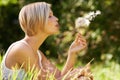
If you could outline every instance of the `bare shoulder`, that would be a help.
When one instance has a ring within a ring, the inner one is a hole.
[[[34,58],[33,53],[31,49],[25,45],[21,43],[17,43],[19,44],[14,45],[10,51],[9,53],[10,57],[20,64],[24,61],[26,60],[24,59],[30,58]]]
[[[14,54],[12,55],[19,56],[24,56],[29,54],[29,56],[32,52],[32,50],[24,44],[20,43],[17,44],[13,46],[11,51],[10,52]]]
[[[27,59],[27,57],[32,56],[32,53],[30,49],[29,48],[28,49],[26,45],[25,47],[25,45],[21,43],[18,43],[16,44],[10,48],[6,57],[6,58],[5,62],[7,67],[10,68],[14,67],[14,66],[18,65],[18,67],[20,67],[22,62],[26,60],[24,59]],[[32,60],[32,59],[31,58],[31,60]]]
[[[21,68],[24,68],[26,70],[28,70],[28,65],[32,68],[34,66],[35,66],[39,68],[38,63],[38,58],[36,56],[33,52],[33,50],[26,45],[22,43],[17,43],[19,44],[14,45],[11,50],[10,52],[11,58],[12,60],[13,58],[12,62],[15,61],[17,62],[15,63],[19,63]],[[10,60],[10,59],[9,58],[9,60]],[[21,67],[21,66],[22,66],[23,67]]]

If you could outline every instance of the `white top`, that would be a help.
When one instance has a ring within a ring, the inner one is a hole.
[[[11,45],[8,49],[2,61],[1,66],[2,74],[3,80],[9,80],[7,79],[12,80],[14,80],[11,78],[13,77],[11,76],[16,74],[17,79],[16,77],[16,80],[23,80],[23,79],[25,75],[25,70],[23,69],[13,70],[9,68],[8,69],[5,63],[6,58],[9,53],[9,52],[13,46],[20,42],[22,42],[26,45],[31,48],[31,47],[26,41],[22,40],[21,40],[19,41],[18,41],[12,44]],[[41,68],[42,69],[43,69],[41,61],[42,61],[42,58],[39,51],[37,51],[39,58],[39,64]],[[15,73],[19,73],[17,74]]]

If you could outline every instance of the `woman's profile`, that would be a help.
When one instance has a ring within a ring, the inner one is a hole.
[[[55,71],[55,75],[54,76],[56,80],[60,79],[71,69],[70,74],[68,74],[67,78],[69,79],[74,76],[71,75],[76,72],[76,71],[81,69],[78,69],[80,68],[71,70],[72,69],[76,61],[77,52],[79,52],[85,49],[87,45],[86,42],[86,41],[80,33],[78,33],[78,34],[73,42],[70,46],[69,50],[68,51],[68,55],[67,60],[64,66],[62,71],[58,70],[56,66],[51,63],[47,58],[42,51],[38,50],[41,45],[45,40],[48,36],[55,34],[59,32],[59,27],[58,18],[54,16],[52,11],[51,9],[51,5],[45,2],[36,2],[24,6],[21,10],[19,14],[19,21],[21,28],[25,34],[25,37],[22,39],[11,44],[6,53],[2,61],[2,65],[1,63],[2,69],[3,79],[6,80],[11,79],[11,77],[15,71],[17,71],[19,72],[16,79],[21,80],[23,80],[23,78],[26,72],[33,67],[38,71],[37,79],[40,80],[45,80],[47,75],[47,72],[54,73]],[[80,78],[80,75],[78,75],[78,78]],[[16,67],[15,68],[15,69],[12,68]],[[29,69],[28,67],[29,64]],[[83,80],[82,78],[81,80]]]

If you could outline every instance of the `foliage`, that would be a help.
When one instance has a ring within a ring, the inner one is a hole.
[[[77,17],[82,16],[91,11],[99,10],[101,11],[101,15],[96,18],[96,19],[92,21],[92,23],[89,27],[85,28],[84,27],[79,30],[86,38],[88,42],[88,48],[86,52],[83,52],[87,54],[82,54],[78,57],[83,61],[84,61],[88,62],[91,58],[95,58],[95,61],[107,61],[114,60],[118,62],[120,62],[120,38],[120,15],[119,17],[120,11],[119,9],[120,5],[120,0],[95,0],[49,0],[39,0],[40,1],[44,1],[52,4],[52,9],[54,13],[54,15],[58,17],[59,18],[59,22],[61,26],[60,31],[61,31],[60,34],[51,36],[45,41],[41,47],[41,50],[49,57],[58,58],[60,62],[64,62],[64,58],[62,57],[66,57],[66,54],[69,47],[70,43],[74,40],[76,32],[74,28],[74,22]],[[0,46],[1,50],[6,50],[11,43],[22,38],[23,38],[24,35],[22,31],[19,26],[18,17],[19,12],[22,6],[23,6],[26,4],[37,1],[37,0],[0,0]]]

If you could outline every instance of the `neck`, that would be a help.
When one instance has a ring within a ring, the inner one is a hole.
[[[44,41],[49,35],[44,33],[39,33],[41,34],[38,34],[34,36],[28,36],[27,34],[23,40],[25,40],[32,48],[35,52],[37,51]]]

